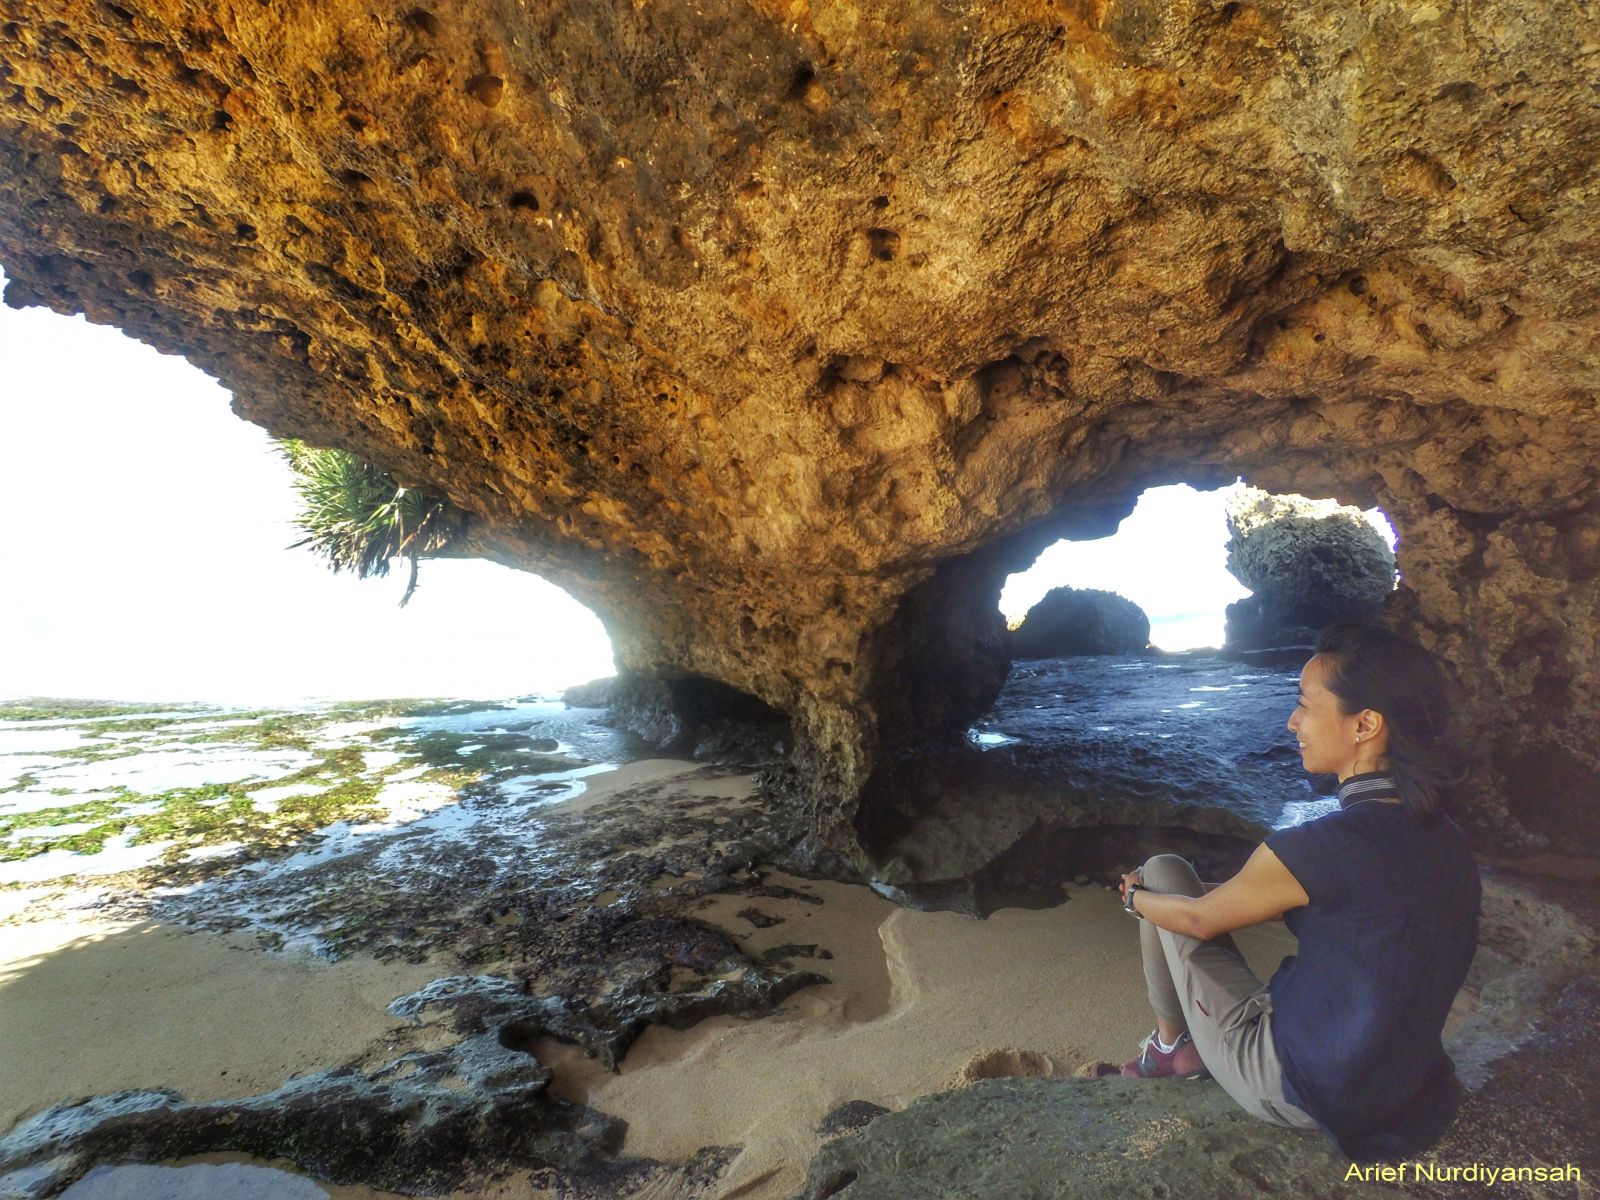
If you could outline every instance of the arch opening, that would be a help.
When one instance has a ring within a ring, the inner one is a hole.
[[[1057,903],[1063,883],[1091,878],[1110,883],[1125,865],[1181,841],[1214,878],[1225,878],[1269,828],[1298,823],[1328,811],[1334,780],[1305,775],[1285,722],[1294,704],[1297,677],[1318,627],[1341,616],[1378,617],[1395,592],[1394,531],[1383,511],[1269,493],[1240,481],[1206,493],[1184,484],[1150,488],[1126,516],[1082,537],[1050,542],[995,582],[1009,668],[992,702],[966,728],[964,743],[893,755],[865,802],[857,825],[887,880],[910,900],[986,911],[1003,904]],[[1360,586],[1343,586],[1342,576],[1360,571]]]

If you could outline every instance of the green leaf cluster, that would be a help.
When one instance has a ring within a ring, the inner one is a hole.
[[[419,559],[437,555],[458,545],[465,533],[466,515],[446,500],[404,487],[375,466],[343,450],[311,447],[296,439],[284,439],[277,444],[296,475],[295,487],[302,506],[296,523],[307,535],[289,548],[308,546],[328,560],[334,571],[351,570],[360,578],[387,575],[391,559],[402,557],[410,563],[410,580],[400,604],[404,607],[416,589]]]

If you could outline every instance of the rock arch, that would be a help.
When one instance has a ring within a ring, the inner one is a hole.
[[[944,728],[977,703],[996,672],[984,599],[1002,565],[1159,482],[1218,483],[1242,472],[1264,487],[1382,506],[1401,533],[1403,587],[1390,614],[1444,654],[1470,689],[1473,726],[1488,759],[1472,816],[1498,839],[1588,844],[1600,829],[1594,725],[1600,714],[1596,376],[1595,143],[1588,78],[1572,46],[1600,38],[1577,3],[1432,9],[1422,17],[1332,1],[1305,6],[1110,3],[1043,19],[1031,10],[944,5],[871,24],[748,13],[735,22],[682,5],[526,7],[488,1],[440,12],[336,2],[295,18],[255,5],[18,0],[0,30],[0,257],[12,279],[6,301],[84,313],[191,359],[233,388],[237,412],[274,432],[347,449],[462,507],[485,554],[544,573],[603,615],[622,666],[716,678],[793,715],[801,741],[795,759],[821,847],[858,859],[855,805],[875,766],[916,731]]]

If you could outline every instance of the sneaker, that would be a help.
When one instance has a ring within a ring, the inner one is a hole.
[[[1186,1029],[1180,1035],[1173,1049],[1168,1052],[1161,1051],[1157,1044],[1157,1031],[1153,1031],[1142,1043],[1140,1056],[1121,1067],[1121,1076],[1132,1078],[1174,1077],[1188,1079],[1207,1079],[1212,1078]]]

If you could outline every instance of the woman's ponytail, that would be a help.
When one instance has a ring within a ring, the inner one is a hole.
[[[1346,716],[1370,709],[1384,716],[1388,732],[1386,772],[1394,778],[1406,809],[1421,822],[1430,824],[1447,808],[1451,791],[1466,777],[1468,767],[1455,738],[1449,683],[1436,657],[1410,639],[1371,621],[1340,621],[1320,631],[1315,650],[1329,661],[1325,684],[1338,699]]]

